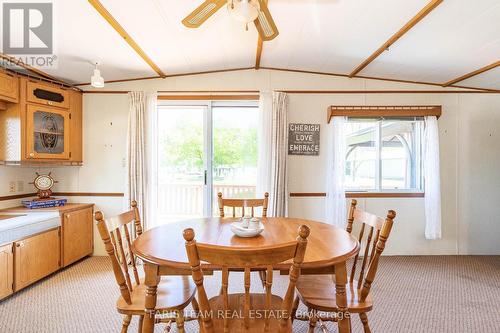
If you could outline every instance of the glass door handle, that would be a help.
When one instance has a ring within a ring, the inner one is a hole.
[[[204,170],[204,184],[206,187],[207,183],[207,170]]]

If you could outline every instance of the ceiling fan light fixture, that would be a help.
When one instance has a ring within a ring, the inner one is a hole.
[[[91,86],[95,88],[103,88],[104,86],[104,79],[101,75],[100,71],[97,67],[98,64],[96,62],[95,67],[95,68],[91,77]]]
[[[235,19],[246,24],[253,22],[257,18],[259,14],[260,8],[258,0],[229,0],[227,7],[229,14]]]

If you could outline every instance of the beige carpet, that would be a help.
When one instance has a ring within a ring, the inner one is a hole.
[[[381,333],[394,332],[467,332],[496,333],[500,332],[500,256],[483,257],[479,256],[456,257],[435,256],[437,257],[383,257],[373,291],[375,303],[374,309],[369,315],[372,331]],[[76,264],[0,302],[0,332],[73,332],[120,332],[122,317],[115,312],[114,304],[118,295],[118,290],[110,269],[108,257],[93,257]],[[276,276],[273,292],[282,295],[287,282],[286,277]],[[242,283],[241,275],[232,274],[230,284],[235,292]],[[307,323],[297,321],[294,326],[294,332],[307,332]],[[217,275],[207,290],[213,295],[217,292],[219,283]],[[362,332],[358,317],[353,317],[353,332]],[[198,332],[197,323],[191,322],[187,327],[187,332]],[[128,331],[137,332],[137,323],[134,319]],[[336,327],[328,325],[330,332],[337,332]],[[254,283],[255,290],[259,290],[258,283]],[[162,327],[158,327],[155,332],[162,332]]]

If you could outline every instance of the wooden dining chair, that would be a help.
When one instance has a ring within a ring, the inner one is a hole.
[[[197,289],[201,318],[200,322],[201,332],[208,333],[229,332],[233,333],[242,332],[252,333],[257,332],[291,332],[291,323],[290,316],[292,308],[295,288],[306,249],[307,241],[310,231],[307,226],[303,225],[299,228],[297,240],[279,246],[252,248],[235,248],[196,243],[194,230],[190,228],[184,230],[183,235],[186,242],[186,249],[193,276]],[[222,294],[209,299],[205,291],[203,274],[200,264],[200,260],[222,267]],[[272,283],[273,265],[286,261],[293,258],[288,288],[284,299],[271,293]],[[264,293],[255,294],[250,292],[250,269],[257,266],[266,267],[267,271],[266,289]],[[230,268],[244,270],[244,293],[228,294],[229,274]]]
[[[377,272],[380,256],[384,250],[386,242],[390,234],[396,214],[394,210],[389,210],[386,219],[377,216],[356,208],[357,200],[352,200],[347,222],[346,231],[352,233],[353,223],[360,224],[358,240],[360,243],[363,255],[361,261],[358,253],[354,259],[346,288],[346,294],[349,313],[358,313],[362,323],[365,333],[371,332],[368,322],[367,312],[371,311],[373,304],[370,292],[371,287]],[[298,306],[299,300],[308,307],[309,317],[298,318],[309,320],[310,324],[309,332],[313,332],[319,319],[323,331],[327,331],[322,321],[337,321],[339,315],[346,315],[340,313],[336,302],[335,275],[302,275],[297,283],[298,296],[294,303],[293,312],[294,314]],[[333,313],[333,316],[319,317],[318,311]],[[359,260],[361,263],[357,273]]]
[[[100,235],[104,243],[106,251],[111,259],[113,272],[121,294],[116,304],[117,312],[124,315],[121,333],[126,333],[130,324],[133,315],[139,316],[139,330],[141,330],[145,313],[145,301],[146,287],[139,275],[135,256],[131,249],[131,233],[135,232],[138,237],[142,234],[142,228],[136,202],[132,202],[132,209],[117,216],[105,219],[101,211],[94,213]],[[156,322],[166,322],[168,329],[173,321],[177,323],[178,331],[184,333],[184,308],[191,303],[196,312],[198,308],[194,296],[196,288],[190,277],[181,277],[173,276],[162,280],[158,286],[158,294],[156,311],[166,316],[166,319],[157,319]],[[133,272],[131,277],[130,270]],[[190,320],[195,318],[186,318]]]
[[[232,208],[232,217],[237,217],[237,209],[241,211],[241,218],[245,215],[250,207],[250,215],[254,218],[254,209],[258,207],[262,207],[262,217],[267,217],[268,199],[269,193],[265,191],[264,198],[252,199],[247,199],[223,198],[223,194],[219,191],[218,195],[219,217],[225,217],[225,208]]]

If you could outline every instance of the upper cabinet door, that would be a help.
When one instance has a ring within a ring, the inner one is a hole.
[[[38,82],[27,81],[27,102],[32,103],[40,104],[48,106],[53,106],[68,109],[70,104],[69,97],[69,91],[56,87],[45,85]]]
[[[65,110],[55,108],[32,105],[27,105],[26,134],[26,149],[27,159],[70,159],[69,146],[69,140],[70,136],[69,129],[69,113]]]
[[[19,78],[14,75],[10,73],[0,71],[0,100],[16,103],[19,101]]]

